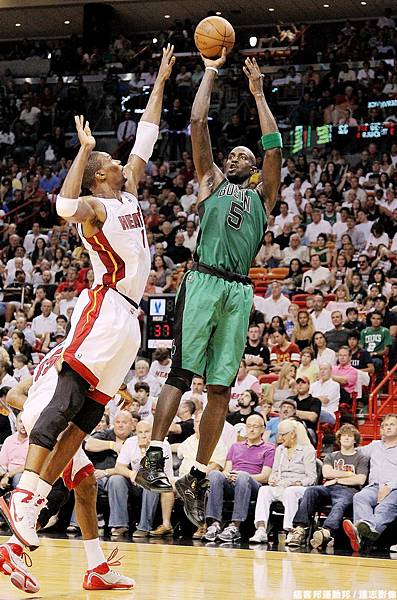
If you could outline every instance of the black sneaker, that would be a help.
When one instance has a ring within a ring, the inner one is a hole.
[[[209,482],[207,478],[200,481],[190,473],[189,473],[184,476],[175,482],[175,487],[178,494],[184,503],[184,511],[189,520],[197,527],[203,526],[205,522],[206,493],[209,488]]]
[[[165,461],[162,450],[149,450],[141,460],[139,469],[135,480],[136,484],[150,491],[159,493],[168,492],[172,492],[173,488],[167,476],[164,471]]]

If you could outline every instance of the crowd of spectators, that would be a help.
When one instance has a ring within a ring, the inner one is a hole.
[[[397,360],[397,144],[388,138],[345,154],[333,146],[315,147],[297,156],[286,155],[282,166],[280,196],[254,264],[254,297],[245,352],[232,390],[227,422],[208,469],[212,486],[208,506],[208,526],[193,533],[194,537],[227,542],[240,540],[240,526],[250,512],[250,500],[257,498],[253,542],[266,543],[272,502],[279,499],[285,506],[284,526],[289,532],[288,543],[302,544],[308,536],[310,523],[319,500],[337,502],[339,512],[324,527],[313,543],[324,548],[334,538],[343,518],[339,501],[347,508],[370,474],[370,487],[378,486],[382,517],[369,515],[366,503],[374,500],[365,486],[354,501],[354,521],[369,523],[370,532],[358,527],[362,539],[373,540],[395,519],[396,472],[389,472],[387,481],[377,465],[397,441],[397,418],[389,416],[383,427],[384,442],[375,441],[357,458],[360,431],[342,421],[360,422],[368,413],[368,393]],[[44,79],[36,87],[26,83],[21,91],[9,76],[0,90],[3,125],[0,135],[0,275],[2,288],[0,366],[0,441],[8,440],[0,454],[0,489],[15,486],[26,446],[20,426],[5,401],[7,390],[31,372],[42,356],[63,339],[79,293],[93,282],[91,264],[75,227],[58,220],[53,204],[76,151],[61,127],[86,105],[89,95],[80,76],[68,87],[60,78],[54,91]],[[95,466],[100,493],[100,521],[105,516],[112,536],[121,537],[134,528],[134,538],[172,536],[173,493],[159,497],[135,486],[136,470],[147,447],[158,394],[170,371],[171,359],[167,348],[159,348],[149,357],[144,348],[126,380],[127,411],[119,411],[117,397],[109,405],[103,420],[84,445]],[[199,233],[197,205],[198,182],[191,155],[187,128],[190,102],[203,74],[200,65],[181,66],[167,96],[171,103],[165,113],[161,137],[139,187],[139,199],[145,222],[153,265],[141,305],[142,324],[149,294],[176,292],[182,277],[192,264]],[[324,123],[326,111],[348,81],[357,100],[353,118],[364,118],[364,98],[372,97],[378,80],[378,98],[397,96],[397,88],[383,89],[396,76],[387,61],[372,70],[374,76],[336,77],[334,86],[331,72],[322,79],[308,67],[301,83],[320,101],[312,107],[314,122]],[[206,402],[205,380],[195,377],[168,435],[167,472],[171,478],[187,473],[192,463],[198,443],[200,418]],[[237,113],[224,126],[214,118],[210,124],[216,162],[221,168],[231,146],[247,142],[255,152],[259,135],[257,115],[251,110],[247,121]],[[125,113],[117,128],[117,155],[125,161],[137,130],[132,112]],[[341,450],[333,454],[326,450],[323,487],[316,466],[316,449],[321,426],[335,436]],[[155,75],[154,65],[143,61],[138,72],[150,89]],[[226,527],[223,518],[224,497],[234,496],[233,514]],[[371,26],[381,39],[395,35],[390,24]],[[340,35],[360,39],[365,26],[353,33],[348,22]],[[224,85],[240,86],[240,73],[233,84],[231,70],[225,73]],[[69,531],[74,533],[78,527],[72,515]],[[355,526],[352,522],[348,533],[354,544]],[[273,84],[263,79],[267,95]],[[259,175],[253,174],[251,184],[257,185]],[[10,443],[16,455],[5,451]],[[383,119],[379,112],[370,119]]]

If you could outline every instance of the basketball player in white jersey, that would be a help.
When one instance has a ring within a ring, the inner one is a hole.
[[[106,560],[99,542],[96,508],[97,485],[94,475],[94,468],[81,446],[63,473],[64,483],[70,490],[74,489],[76,513],[81,530],[87,559],[87,569],[83,583],[83,589],[91,590],[133,589],[135,581],[115,571],[110,566],[119,565],[120,561],[111,562],[115,557],[116,551]],[[41,413],[51,400],[58,382],[58,372],[55,366],[63,350],[63,344],[56,347],[48,353],[35,370],[33,377],[27,378],[9,391],[7,401],[12,407],[22,410],[22,421],[27,432],[29,434]],[[23,562],[23,546],[14,534],[7,542],[0,545],[0,572],[9,576],[13,585],[26,592],[35,593],[40,589],[39,583]]]
[[[31,549],[40,545],[35,526],[38,514],[45,504],[52,485],[79,447],[85,434],[90,433],[101,419],[105,405],[117,392],[140,346],[140,330],[136,314],[150,269],[150,256],[143,219],[137,198],[137,188],[158,136],[165,82],[170,76],[174,62],[173,46],[168,45],[164,50],[157,78],[144,113],[138,126],[136,140],[127,164],[124,168],[107,153],[94,152],[95,140],[91,133],[88,122],[84,125],[84,117],[75,117],[76,127],[81,146],[65,180],[57,200],[57,213],[66,220],[80,224],[80,234],[89,253],[94,272],[94,283],[92,288],[81,293],[73,313],[70,332],[66,338],[58,365],[60,369],[57,386],[51,400],[39,417],[30,434],[29,447],[25,468],[17,488],[12,493],[8,503],[1,499],[0,508],[14,533],[23,544]],[[81,186],[89,189],[93,195],[80,198]],[[54,453],[50,456],[61,432],[65,432]]]

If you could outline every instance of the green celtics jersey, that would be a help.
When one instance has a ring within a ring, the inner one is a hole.
[[[250,268],[251,264],[259,249],[263,238],[267,219],[262,199],[257,191],[252,189],[243,189],[225,179],[208,198],[201,202],[198,210],[200,218],[200,235],[197,251],[199,262],[225,270],[230,271],[246,276]]]
[[[369,352],[377,352],[383,350],[387,346],[392,346],[392,341],[390,331],[384,327],[380,327],[376,329],[371,327],[368,327],[363,330],[360,335],[360,339],[361,343],[365,350]]]

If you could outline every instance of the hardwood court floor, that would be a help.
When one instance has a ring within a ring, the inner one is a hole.
[[[327,590],[339,590],[342,598],[394,598],[389,592],[397,590],[397,564],[393,560],[267,551],[263,549],[249,550],[152,544],[124,543],[117,544],[123,559],[120,571],[136,579],[136,591],[95,592],[85,592],[81,586],[86,563],[82,541],[42,538],[42,546],[31,555],[34,561],[32,571],[40,580],[41,590],[35,595],[24,594],[11,585],[7,577],[0,575],[0,600],[12,600],[26,598],[60,600],[72,598],[76,600],[107,600],[114,598],[137,600],[219,600],[240,599],[293,600],[297,598],[321,599],[338,597],[325,594]],[[102,543],[106,553],[110,553],[116,543]],[[376,595],[359,596],[359,590],[376,591]],[[384,596],[379,594],[380,590],[390,594]]]

